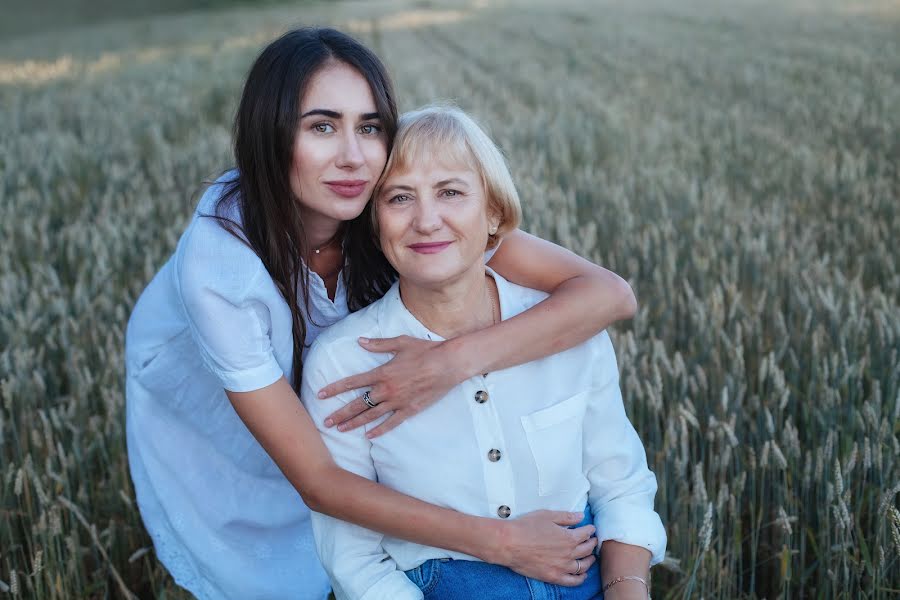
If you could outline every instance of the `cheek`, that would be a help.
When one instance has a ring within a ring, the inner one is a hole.
[[[468,207],[469,209],[464,214],[464,226],[471,236],[476,237],[480,237],[483,232],[487,236],[488,222],[488,218],[483,206],[475,205]]]
[[[382,250],[386,254],[390,254],[394,246],[400,244],[406,227],[406,221],[403,215],[396,212],[393,213],[383,210],[379,212],[377,220],[378,237]]]
[[[371,168],[378,173],[382,171],[387,161],[387,151],[386,144],[382,141],[371,140],[372,142],[366,145],[366,155],[367,161]]]
[[[327,144],[321,143],[315,143],[315,140],[305,139],[300,135],[294,146],[293,162],[292,166],[295,173],[299,178],[304,179],[315,174],[315,173],[323,163],[327,161],[331,152]]]
[[[374,225],[377,239],[381,247],[383,252],[386,252],[389,247],[390,243],[389,226],[390,227],[388,220],[384,218],[384,210],[377,210],[374,221]]]

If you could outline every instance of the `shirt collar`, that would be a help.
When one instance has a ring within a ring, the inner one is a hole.
[[[400,293],[399,281],[396,281],[380,301],[379,311],[377,316],[381,335],[385,337],[392,337],[402,335],[409,335],[417,338],[444,341],[443,337],[425,327],[407,308],[403,303]],[[486,273],[493,277],[498,289],[500,304],[501,320],[505,320],[521,311],[511,284],[489,267],[485,267]]]

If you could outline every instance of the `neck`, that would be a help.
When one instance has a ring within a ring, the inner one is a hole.
[[[316,213],[312,213],[301,208],[301,216],[306,238],[307,248],[310,253],[314,253],[316,249],[320,248],[324,246],[334,239],[341,225],[340,221]]]
[[[447,339],[455,337],[490,326],[495,323],[494,305],[499,306],[494,285],[487,282],[488,277],[482,264],[461,276],[455,281],[442,283],[439,287],[422,286],[400,277],[400,291],[403,302],[407,309],[428,329]]]

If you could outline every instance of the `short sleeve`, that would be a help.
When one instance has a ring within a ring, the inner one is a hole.
[[[176,261],[176,281],[193,338],[206,366],[219,380],[226,390],[237,392],[253,391],[272,384],[284,374],[276,359],[271,344],[272,303],[284,302],[260,260],[246,244],[225,230],[214,218],[196,217],[178,250]]]

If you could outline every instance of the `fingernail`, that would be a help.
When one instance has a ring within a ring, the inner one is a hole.
[[[372,439],[376,436],[371,432],[367,432],[369,433],[366,433],[366,438],[371,440]]]
[[[325,392],[323,391],[319,391],[317,395],[319,399],[324,399],[326,396]]]
[[[571,513],[570,514],[571,518],[575,519],[583,516],[581,513],[577,513],[573,512]]]
[[[342,425],[344,424],[338,426],[338,430],[342,432],[346,430],[346,425]]]
[[[364,337],[360,337],[358,341],[362,344],[367,344],[370,342],[369,338]]]
[[[332,419],[329,418],[324,421],[325,428],[326,427],[332,427],[333,425],[334,424]]]

